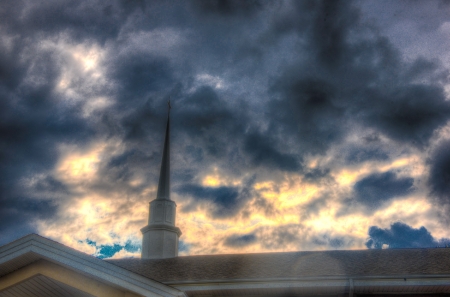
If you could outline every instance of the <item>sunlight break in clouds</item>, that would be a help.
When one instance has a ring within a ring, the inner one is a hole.
[[[62,157],[56,170],[58,178],[68,183],[72,183],[76,184],[88,182],[96,177],[99,164],[103,153],[107,145],[106,143],[97,143],[90,148],[85,152],[79,152],[75,146],[64,146],[60,149]]]
[[[102,88],[110,88],[113,86],[106,80],[104,66],[102,63],[107,52],[95,44],[72,44],[67,42],[67,37],[63,35],[55,40],[45,40],[40,48],[47,51],[54,51],[60,58],[60,79],[56,91],[62,94],[63,98],[69,103],[75,105],[81,103],[82,105],[83,116],[87,118],[97,111],[101,111],[113,104],[113,99],[107,96],[101,95]]]
[[[48,236],[68,245],[89,253],[93,253],[92,245],[89,245],[88,240],[100,243],[104,245],[124,244],[130,240],[140,246],[140,228],[145,224],[149,206],[138,197],[130,197],[124,192],[106,194],[95,189],[95,185],[101,178],[99,167],[106,155],[120,153],[122,149],[120,143],[116,141],[108,142],[98,142],[83,151],[78,151],[76,147],[66,146],[61,147],[61,159],[55,173],[55,177],[64,182],[72,192],[76,193],[76,198],[69,201],[60,201],[58,216],[52,220],[39,222],[39,229],[41,234]],[[139,255],[139,249],[133,253],[122,251],[121,255]],[[155,192],[154,188],[149,190]],[[137,183],[134,179],[132,183]]]

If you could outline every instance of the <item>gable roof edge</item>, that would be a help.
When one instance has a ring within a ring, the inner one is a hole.
[[[185,294],[177,289],[148,278],[81,252],[51,240],[35,234],[31,234],[1,247],[0,248],[0,267],[3,264],[29,253],[35,254],[42,258],[65,266],[96,277],[109,283],[113,283],[123,288],[139,294],[146,295],[150,293],[161,296],[185,296]]]

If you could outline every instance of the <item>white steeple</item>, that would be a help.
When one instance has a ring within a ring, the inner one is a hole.
[[[181,232],[179,228],[175,226],[176,210],[176,203],[170,199],[170,112],[171,106],[169,99],[168,106],[169,108],[167,121],[163,153],[158,187],[157,198],[150,202],[150,209],[148,225],[141,229],[143,236],[141,257],[144,259],[169,258],[178,256],[178,243]]]

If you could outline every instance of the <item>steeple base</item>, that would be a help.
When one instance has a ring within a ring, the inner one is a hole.
[[[180,228],[172,226],[163,224],[153,224],[145,227],[141,229],[143,235],[142,250],[141,259],[158,259],[176,257],[178,256],[178,249],[179,237],[181,234]]]

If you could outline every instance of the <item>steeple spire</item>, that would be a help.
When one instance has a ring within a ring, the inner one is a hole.
[[[156,199],[163,199],[170,200],[170,114],[171,106],[169,98],[168,105],[168,114],[166,128],[164,145],[163,152],[159,181],[157,195]]]
[[[141,229],[143,235],[142,246],[142,252],[141,257],[144,259],[154,259],[175,257],[178,256],[178,245],[181,232],[179,228],[175,226],[176,218],[176,203],[170,199],[170,112],[171,106],[169,99],[168,104],[168,113],[163,153],[158,188],[156,199],[150,202],[150,209],[148,225]]]

